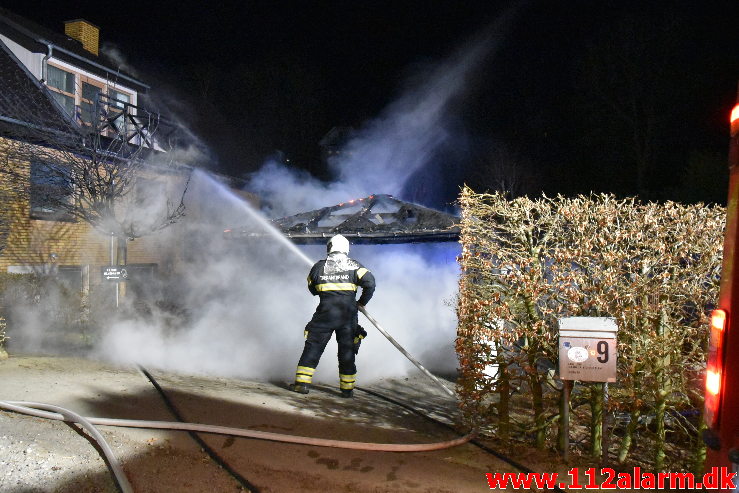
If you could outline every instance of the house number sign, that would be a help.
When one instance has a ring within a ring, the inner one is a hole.
[[[567,317],[559,320],[559,372],[561,380],[571,380],[601,382],[616,382],[617,342],[617,326],[613,318],[603,317]]]

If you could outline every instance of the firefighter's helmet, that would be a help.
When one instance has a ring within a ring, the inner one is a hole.
[[[349,254],[349,242],[344,236],[339,234],[332,237],[327,244],[327,253],[340,252],[345,254]]]

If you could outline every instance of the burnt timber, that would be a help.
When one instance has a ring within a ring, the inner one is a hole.
[[[325,243],[327,239],[336,234],[342,234],[355,244],[377,244],[431,242],[458,241],[460,232],[459,221],[457,217],[425,207],[400,200],[389,195],[382,194],[349,201],[315,210],[272,220],[272,224],[284,235],[297,244]],[[227,233],[232,237],[260,236],[243,230],[231,230]]]

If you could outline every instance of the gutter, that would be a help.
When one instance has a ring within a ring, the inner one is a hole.
[[[105,71],[115,76],[136,84],[143,87],[148,90],[152,87],[134,78],[121,73],[103,65],[86,58],[66,49],[42,39],[34,38],[39,42],[46,44],[49,51],[47,57],[46,55],[45,60],[51,56],[51,50],[55,48],[59,51],[88,64]]]
[[[67,137],[71,136],[69,134],[57,129],[52,128],[34,124],[26,122],[13,118],[0,115],[0,122],[4,122],[9,123],[16,125],[39,131],[47,132],[61,136]]]
[[[46,82],[46,63],[51,56],[54,49],[69,56],[123,79],[145,88],[147,90],[152,87],[132,77],[128,76],[110,68],[75,53],[57,45],[43,38],[41,38],[31,31],[23,26],[16,23],[6,18],[5,21],[11,24],[13,28],[30,38],[39,43],[46,45],[48,54],[44,57],[42,70],[44,79]]]

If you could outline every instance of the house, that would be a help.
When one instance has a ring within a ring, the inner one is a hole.
[[[132,223],[118,222],[107,227],[105,213],[116,213],[122,205],[104,196],[106,188],[136,184],[134,192],[126,195],[140,201],[139,192],[149,188],[155,194],[174,183],[186,184],[192,167],[179,163],[151,164],[151,156],[167,156],[175,143],[176,128],[155,112],[148,111],[139,104],[150,87],[99,51],[99,28],[82,18],[66,22],[64,34],[53,32],[0,7],[0,273],[52,272],[69,285],[84,292],[103,281],[103,266],[125,264],[132,283],[145,281],[163,270],[174,269],[172,259],[161,257],[161,235],[143,233]],[[177,209],[160,224],[150,225],[150,233],[177,218]]]
[[[66,22],[64,35],[50,31],[4,9],[0,9],[0,40],[4,46],[31,76],[45,87],[68,118],[72,119],[84,127],[92,127],[96,122],[94,108],[101,101],[106,111],[122,115],[125,111],[136,107],[140,94],[146,93],[149,88],[146,84],[122,70],[117,63],[99,52],[99,28],[82,18]],[[103,129],[108,135],[121,130],[127,123],[123,117],[113,120],[112,128]]]

